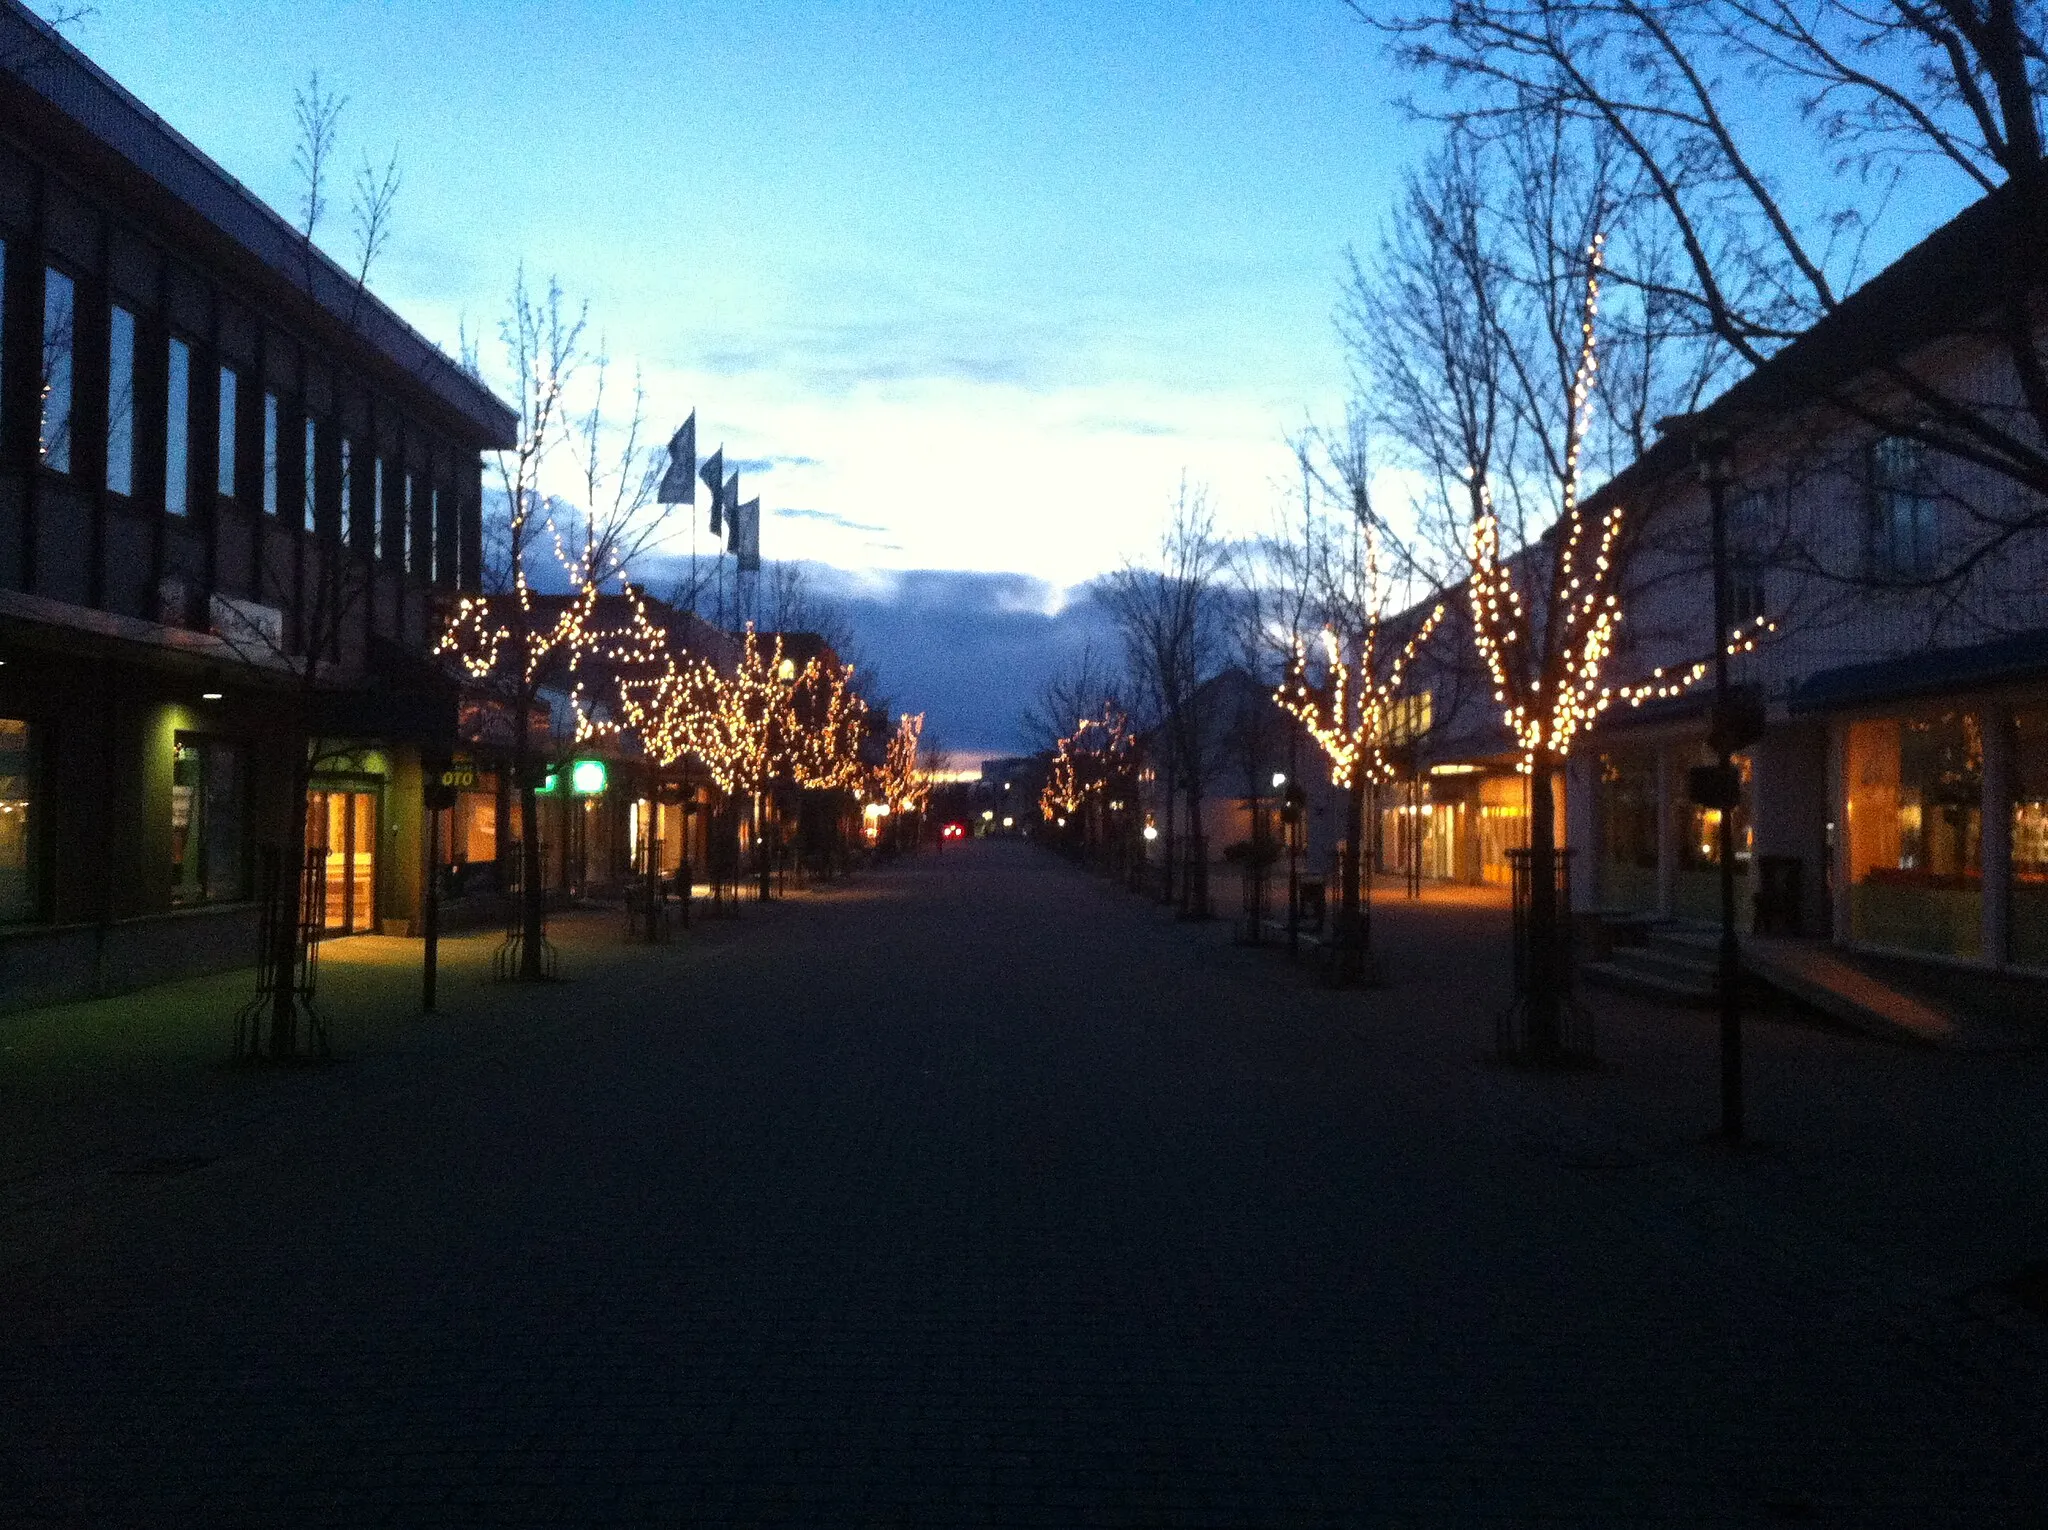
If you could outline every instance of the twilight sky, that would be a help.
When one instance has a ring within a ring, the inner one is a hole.
[[[1340,409],[1344,368],[1330,326],[1344,244],[1369,237],[1411,150],[1369,35],[1333,0],[1145,4],[1087,0],[996,6],[880,0],[669,0],[101,0],[69,36],[142,99],[281,211],[293,212],[292,89],[313,68],[350,99],[342,131],[347,163],[397,146],[405,176],[395,235],[372,285],[419,329],[453,350],[460,324],[493,325],[519,262],[587,298],[616,358],[641,363],[663,424],[697,406],[703,446],[772,464],[746,480],[764,498],[764,552],[857,570],[1006,572],[1006,601],[1056,612],[1062,591],[1149,545],[1182,472],[1209,486],[1229,523],[1262,525],[1289,470],[1285,434]],[[945,728],[966,749],[1007,749],[1015,696]],[[978,682],[1028,694],[1037,679],[1027,663]],[[324,241],[346,247],[345,209],[336,208]],[[866,581],[871,605],[899,585]]]
[[[289,217],[295,209],[292,91],[314,68],[349,101],[326,245],[347,251],[346,175],[361,157],[398,151],[405,178],[392,242],[371,283],[404,317],[453,352],[462,326],[490,334],[519,265],[585,299],[617,362],[642,367],[660,435],[696,406],[702,447],[749,461],[745,489],[763,496],[765,556],[824,565],[900,705],[933,709],[932,727],[965,754],[1017,749],[1016,713],[1064,654],[1105,630],[1079,584],[1151,546],[1181,476],[1207,486],[1227,529],[1262,529],[1292,475],[1286,435],[1341,413],[1345,366],[1331,326],[1346,244],[1368,246],[1424,140],[1391,103],[1404,85],[1339,0],[1023,0],[1012,5],[856,0],[99,0],[68,36],[162,116]]]

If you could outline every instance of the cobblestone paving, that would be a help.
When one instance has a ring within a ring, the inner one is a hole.
[[[1534,1079],[1479,1060],[1499,977],[1476,939],[1369,996],[1322,993],[1264,953],[1237,950],[1021,846],[987,844],[764,911],[671,954],[490,1001],[533,1018],[480,1039],[293,1080],[292,1110],[196,1145],[184,1172],[102,1176],[0,1223],[0,1521],[24,1525],[788,1524],[793,1525],[2038,1525],[2048,1521],[2042,1348],[2022,1321],[1977,1319],[1936,1299],[1951,1271],[1806,1214],[1813,1197],[1764,1183],[1604,1100],[1666,1087],[1626,1016],[1612,1079]]]

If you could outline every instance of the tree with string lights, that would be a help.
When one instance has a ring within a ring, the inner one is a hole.
[[[437,649],[486,700],[487,725],[508,752],[518,804],[520,923],[500,953],[499,969],[506,976],[530,982],[550,975],[537,792],[560,764],[546,692],[559,687],[570,693],[575,738],[614,732],[625,721],[622,701],[592,678],[649,666],[667,642],[627,580],[632,564],[664,535],[671,509],[655,499],[662,457],[644,442],[644,395],[636,382],[624,420],[615,419],[607,397],[608,357],[586,343],[587,310],[570,308],[557,282],[536,296],[520,273],[500,327],[505,391],[514,398],[520,419],[512,447],[496,455],[498,490],[484,529],[486,594],[460,599],[450,612]],[[580,505],[553,491],[549,460],[564,447],[568,451]],[[474,375],[483,375],[478,347],[465,336],[463,364]],[[544,567],[567,594],[546,593],[534,583]]]
[[[1297,635],[1288,672],[1273,697],[1278,705],[1298,722],[1328,761],[1332,784],[1347,793],[1347,840],[1341,870],[1339,907],[1334,925],[1331,982],[1348,987],[1370,976],[1370,902],[1361,889],[1368,853],[1369,797],[1375,787],[1394,779],[1389,751],[1406,737],[1409,716],[1403,691],[1408,665],[1439,625],[1446,609],[1440,601],[1415,628],[1389,663],[1385,658],[1381,632],[1386,592],[1379,575],[1376,538],[1369,517],[1361,516],[1357,533],[1362,544],[1363,600],[1345,615],[1354,617],[1348,638],[1329,625],[1320,632],[1321,678],[1312,680],[1309,644]]]

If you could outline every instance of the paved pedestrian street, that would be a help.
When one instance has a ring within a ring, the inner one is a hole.
[[[205,1113],[9,1201],[0,1228],[0,1520],[17,1525],[1679,1525],[1982,1526],[2048,1524],[2048,1340],[1996,1283],[2047,1248],[2043,1057],[1922,1053],[1775,1018],[1753,1026],[1755,1154],[1714,1150],[1711,1020],[1602,1001],[1602,1073],[1533,1075],[1486,1060],[1506,979],[1501,914],[1472,906],[1390,906],[1377,923],[1390,981],[1372,994],[1325,992],[1277,952],[1242,948],[1026,845],[988,843],[925,856],[691,932],[676,948],[616,959],[585,946],[544,992],[456,982],[434,1044],[357,1055],[327,1069],[235,1076],[233,1088],[272,1107]]]

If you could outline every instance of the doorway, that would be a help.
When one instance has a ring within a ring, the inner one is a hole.
[[[315,790],[308,793],[306,841],[309,847],[327,850],[325,896],[321,925],[323,934],[365,933],[375,929],[375,861],[377,841],[377,793],[366,790]]]

